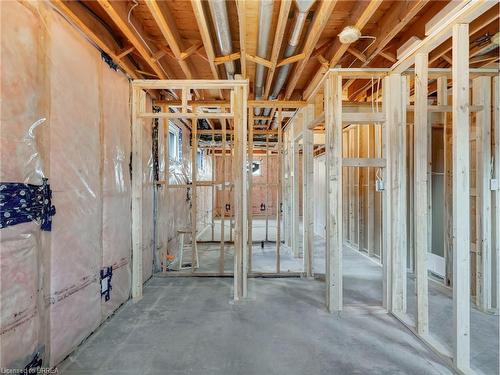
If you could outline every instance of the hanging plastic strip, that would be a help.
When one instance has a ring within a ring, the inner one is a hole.
[[[10,226],[22,223],[33,221],[40,223],[42,230],[47,231],[51,230],[52,217],[56,212],[55,206],[51,204],[52,192],[48,183],[48,179],[44,178],[41,185],[8,182],[0,183],[0,228],[4,228]]]

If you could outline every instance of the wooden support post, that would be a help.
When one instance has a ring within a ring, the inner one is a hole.
[[[219,267],[219,271],[221,274],[224,273],[225,265],[225,213],[226,191],[225,187],[226,183],[226,125],[226,121],[224,118],[221,122],[222,130],[222,147],[221,162],[222,180],[220,193],[221,211],[221,235],[220,246]]]
[[[453,357],[456,367],[460,370],[466,372],[470,370],[470,214],[469,210],[470,198],[470,186],[469,123],[469,29],[468,24],[458,24],[453,26],[452,49],[453,111],[453,201],[453,302],[454,328],[454,350]]]
[[[300,173],[299,172],[299,151],[298,142],[295,138],[295,124],[293,124],[290,140],[291,150],[290,148],[291,158],[291,174],[290,172],[291,190],[291,236],[292,252],[294,257],[297,258],[300,256],[299,246],[300,244],[299,240],[300,208],[299,185],[300,181],[299,180]],[[303,114],[298,114],[298,120],[302,122]]]
[[[374,176],[375,168],[368,167],[367,170],[367,184],[366,188],[367,200],[367,227],[366,231],[367,239],[367,253],[370,258],[374,255],[374,245],[375,215],[375,191],[373,182],[374,180]],[[367,158],[376,158],[374,146],[375,134],[375,124],[370,124],[367,130]]]
[[[214,241],[215,239],[215,204],[216,206],[215,199],[215,193],[216,189],[215,185],[212,184],[211,189],[211,202],[212,207],[211,212],[211,240]],[[215,134],[212,134],[211,161],[211,180],[215,182]]]
[[[280,259],[281,237],[281,219],[282,197],[282,186],[283,182],[282,175],[283,144],[282,139],[282,109],[279,107],[278,112],[277,124],[278,128],[277,163],[278,163],[277,168],[278,184],[277,182],[276,217],[276,272],[280,274]]]
[[[406,312],[406,283],[407,239],[406,232],[407,228],[406,189],[406,84],[406,78],[398,74],[392,74],[384,79],[384,101],[386,117],[384,139],[387,163],[385,180],[386,184],[385,188],[387,197],[384,207],[384,235],[386,239],[384,249],[384,263],[387,273],[385,278],[387,298],[391,301],[389,310],[396,315],[401,316]]]
[[[265,135],[266,165],[266,178],[265,187],[266,191],[265,206],[265,239],[266,243],[269,239],[268,240],[269,224],[269,186],[270,188],[269,181],[269,167],[270,165],[269,160],[270,156],[269,147],[269,139],[268,134]]]
[[[429,250],[428,231],[429,233],[428,186],[432,183],[428,179],[428,164],[429,144],[428,140],[431,129],[428,123],[427,101],[428,91],[428,54],[420,53],[415,56],[415,101],[414,124],[414,187],[415,191],[414,202],[414,209],[416,272],[417,296],[417,319],[416,324],[417,332],[421,335],[427,335],[428,331],[428,285],[427,256]]]
[[[247,86],[234,87],[232,94],[232,98],[234,118],[234,130],[233,155],[232,165],[234,184],[234,219],[235,223],[234,238],[234,299],[239,300],[247,297],[247,257],[248,235],[248,219],[247,214],[248,206],[247,177],[248,179],[247,164]]]
[[[326,181],[327,185],[326,192],[327,213],[326,224],[326,268],[325,272],[326,290],[326,306],[329,312],[341,311],[343,306],[342,264],[342,163],[342,78],[338,75],[329,73],[325,83],[325,124],[326,142],[325,146],[326,166]]]
[[[452,286],[453,270],[453,201],[452,178],[452,134],[451,123],[449,123],[449,115],[446,113],[441,113],[441,120],[443,124],[444,172],[444,181],[443,185],[444,191],[444,213],[443,217],[444,229],[444,247],[445,269],[445,285]],[[445,75],[437,79],[437,105],[442,106],[448,105],[448,79]]]
[[[192,253],[191,266],[192,273],[198,266],[198,260],[197,243],[196,239],[197,235],[197,171],[198,167],[197,162],[197,119],[192,119],[191,122],[191,168],[191,214],[191,249]],[[183,94],[185,91],[183,89]]]
[[[494,190],[495,202],[494,206],[495,210],[495,224],[493,234],[494,232],[495,244],[495,276],[493,285],[495,286],[495,306],[497,314],[500,314],[500,190],[498,184],[500,180],[500,77],[496,75],[493,79],[493,125],[495,141],[494,142],[495,147],[494,150],[494,178],[496,181],[497,186]]]
[[[142,287],[143,283],[142,264],[143,260],[142,253],[143,242],[142,237],[142,177],[143,173],[142,160],[142,142],[143,120],[138,118],[137,114],[146,110],[146,97],[145,91],[134,87],[132,102],[132,169],[132,246],[132,297],[135,302],[142,298]]]
[[[491,205],[491,194],[490,186],[492,166],[491,161],[491,78],[486,76],[482,76],[473,79],[473,88],[472,97],[474,105],[480,105],[484,108],[476,114],[476,180],[476,190],[477,194],[476,203],[476,271],[477,278],[476,287],[476,304],[483,311],[487,311],[491,309],[492,305],[492,260],[491,237],[492,224]]]
[[[252,187],[253,179],[253,174],[252,170],[253,164],[253,134],[254,118],[253,120],[254,112],[252,107],[248,112],[249,121],[248,132],[248,139],[245,139],[247,143],[248,149],[248,166],[249,164],[247,175],[248,173],[248,188],[244,188],[248,190],[248,209],[247,213],[248,217],[248,273],[252,272],[253,243],[253,214],[252,209],[253,203],[252,199],[253,195],[253,185]]]
[[[303,110],[303,176],[302,180],[303,186],[303,251],[304,271],[307,277],[311,277],[313,272],[314,231],[314,170],[313,147],[314,142],[313,135],[313,130],[307,128],[307,124],[314,120],[314,105],[309,103]]]
[[[385,77],[383,86],[388,88],[383,91],[383,110],[386,115],[386,122],[383,124],[381,138],[382,141],[381,150],[382,157],[386,159],[387,167],[383,170],[382,175],[384,186],[382,197],[382,233],[381,256],[383,268],[383,307],[389,311],[392,311],[392,279],[393,275],[392,254],[392,211],[391,207],[392,203],[392,183],[391,172],[392,158],[390,146],[390,130],[389,121],[394,117],[389,112],[392,106],[390,102],[390,84],[389,77]]]

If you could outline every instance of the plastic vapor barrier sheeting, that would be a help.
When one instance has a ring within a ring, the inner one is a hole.
[[[52,203],[57,208],[52,220],[52,232],[42,232],[37,221],[13,225],[0,230],[0,368],[23,368],[40,359],[44,367],[56,365],[75,349],[106,318],[129,298],[131,281],[130,182],[130,94],[129,81],[122,73],[112,70],[101,58],[100,52],[47,3],[1,2],[1,25],[2,63],[1,70],[2,100],[0,132],[1,159],[0,170],[0,183],[13,182],[41,185],[43,178],[48,178],[52,191]],[[101,286],[101,272],[111,268],[110,276]],[[151,238],[152,229],[150,224],[145,230],[146,238]],[[145,213],[151,221],[151,209],[145,208]]]

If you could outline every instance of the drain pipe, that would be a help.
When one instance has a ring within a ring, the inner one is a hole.
[[[261,0],[260,4],[259,19],[259,31],[257,55],[262,58],[267,59],[268,42],[270,33],[273,7],[273,0]],[[255,82],[255,96],[256,100],[262,100],[265,74],[265,66],[258,64],[256,65]],[[261,111],[261,108],[255,108],[254,115],[259,115]]]
[[[233,50],[230,29],[229,25],[227,9],[225,0],[209,0],[209,6],[216,33],[217,39],[221,53],[225,56],[231,54]],[[228,79],[234,79],[235,71],[235,65],[233,61],[229,61],[224,64]]]
[[[306,19],[310,8],[314,4],[315,0],[296,0],[296,3],[298,10],[295,20],[294,26],[283,57],[286,58],[293,56],[295,54]],[[277,98],[288,76],[292,64],[288,64],[281,67],[279,71],[271,94],[268,100],[273,100]],[[264,112],[264,116],[269,116],[271,109],[267,108]]]

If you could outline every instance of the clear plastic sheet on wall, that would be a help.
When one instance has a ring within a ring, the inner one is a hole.
[[[41,103],[43,99],[37,64],[33,64],[33,56],[40,56],[42,45],[37,33],[42,26],[36,15],[36,9],[17,2],[0,2],[2,61],[0,75],[2,99],[0,130],[0,182],[20,182],[41,185],[44,174],[41,155],[47,151],[40,139],[41,134],[47,131],[46,114],[40,111]],[[44,327],[45,310],[43,282],[44,262],[39,223],[27,222],[0,229],[0,367],[22,368],[37,355],[42,357],[45,352],[46,337]]]
[[[50,135],[50,169],[54,200],[59,213],[54,217],[51,246],[51,365],[57,364],[100,324],[101,316],[99,274],[101,266],[102,247],[101,240],[101,177],[99,173],[101,161],[99,86],[100,53],[82,38],[80,33],[60,17],[53,13],[49,23],[50,46],[51,112]],[[86,77],[79,80],[75,87],[75,77]]]
[[[129,95],[129,82],[125,76],[110,69],[105,62],[101,62],[102,76],[102,104],[104,129],[103,130],[103,181],[102,244],[102,262],[101,267],[113,267],[111,294],[109,301],[101,300],[102,314],[103,319],[107,317],[129,298],[131,281],[130,261],[131,257],[131,238],[129,229],[131,225],[131,198],[129,164],[130,152],[130,118]]]

